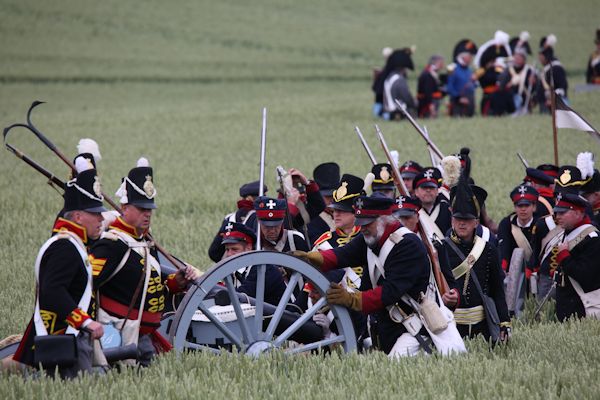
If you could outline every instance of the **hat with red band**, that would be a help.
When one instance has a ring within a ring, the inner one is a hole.
[[[248,227],[246,225],[234,222],[229,222],[225,227],[223,232],[221,233],[222,239],[222,244],[235,243],[244,243],[252,245],[256,242],[256,235],[254,231]]]
[[[585,211],[588,206],[589,206],[589,202],[585,198],[580,195],[571,193],[558,193],[556,197],[556,204],[553,210],[556,213],[566,212],[570,210]]]
[[[417,214],[421,208],[421,202],[418,198],[414,197],[409,197],[399,196],[396,200],[395,204],[392,207],[392,213],[396,216],[400,217],[407,216],[412,216]]]
[[[431,167],[426,167],[423,171],[416,175],[413,181],[413,190],[421,186],[425,187],[436,188],[440,188],[442,180],[441,172],[437,168]]]
[[[539,193],[534,187],[528,185],[518,185],[510,194],[511,199],[515,205],[527,205],[534,204],[538,201]]]
[[[283,223],[286,214],[287,206],[286,200],[282,199],[276,199],[264,196],[256,198],[254,204],[254,208],[256,211],[256,215],[261,224],[268,226],[276,226]]]
[[[379,217],[385,215],[391,215],[392,211],[391,208],[394,203],[394,199],[375,195],[363,196],[358,197],[354,204],[355,217],[356,217],[355,225],[360,226],[369,224]]]
[[[422,171],[423,171],[423,167],[416,162],[411,160],[410,160],[406,162],[400,167],[400,171],[402,178],[409,179],[414,179],[416,175]]]

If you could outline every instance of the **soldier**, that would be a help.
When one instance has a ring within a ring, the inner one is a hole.
[[[534,68],[527,63],[527,55],[532,53],[526,51],[528,47],[517,47],[513,52],[513,59],[509,66],[502,72],[498,78],[499,88],[503,91],[509,93],[512,100],[512,105],[515,110],[524,110],[529,113],[531,96],[536,74]]]
[[[443,86],[442,79],[439,74],[444,69],[444,58],[440,55],[433,55],[419,77],[417,89],[418,111],[419,118],[436,118],[439,113],[439,109],[442,99],[445,94]]]
[[[492,311],[484,309],[484,300],[483,295],[489,296],[493,301],[500,321],[500,341],[506,341],[510,333],[510,323],[503,285],[504,274],[500,266],[498,253],[496,247],[478,237],[475,233],[480,213],[480,206],[471,188],[467,183],[467,176],[463,173],[457,186],[452,202],[452,230],[444,240],[453,274],[460,289],[460,296],[459,305],[454,313],[458,329],[462,336],[471,338],[481,333],[489,341],[490,333],[486,320],[486,314]]]
[[[253,231],[243,224],[233,222],[227,225],[222,240],[222,244],[225,249],[224,259],[239,254],[245,253],[253,250],[256,242],[256,235]],[[272,265],[267,265],[265,272],[265,286],[264,301],[270,304],[278,304],[285,290],[286,286],[282,275],[278,268]],[[250,266],[237,271],[235,275],[237,283],[237,291],[252,297],[256,297],[257,280],[257,272],[256,268]]]
[[[119,198],[122,208],[122,215],[115,220],[90,251],[90,260],[94,274],[94,284],[99,293],[99,304],[98,317],[99,321],[120,331],[122,344],[138,343],[138,363],[143,366],[148,366],[157,350],[164,351],[170,350],[170,344],[157,332],[165,305],[167,292],[176,293],[184,290],[188,284],[199,277],[199,271],[188,265],[176,273],[167,275],[161,268],[156,250],[148,236],[153,210],[157,207],[154,200],[157,192],[153,183],[153,171],[146,158],[139,158],[136,167],[129,171],[116,194]]]
[[[557,39],[555,35],[551,34],[546,37],[543,37],[540,42],[539,59],[543,67],[541,78],[541,83],[538,87],[538,101],[540,105],[540,113],[549,113],[551,109],[551,88],[553,84],[556,95],[560,96],[567,106],[569,104],[567,92],[568,90],[568,83],[565,69],[560,62],[554,55],[554,49]]]
[[[230,223],[241,223],[248,226],[252,230],[256,231],[256,218],[253,203],[255,199],[259,194],[260,184],[259,180],[243,184],[239,189],[240,200],[238,200],[237,205],[238,209],[234,212],[226,215],[217,234],[214,238],[209,248],[208,252],[209,256],[215,263],[222,259],[224,253],[224,249],[222,245],[222,237],[225,231],[225,227]],[[263,188],[263,193],[267,193],[266,184]]]
[[[600,274],[598,274],[598,260],[600,256],[600,239],[597,228],[590,224],[590,220],[586,213],[586,209],[590,205],[582,196],[571,193],[566,193],[557,195],[557,203],[553,210],[557,217],[558,225],[564,229],[563,238],[557,248],[558,252],[556,258],[558,265],[556,296],[556,314],[560,322],[574,316],[581,318],[586,316],[600,319],[600,314],[597,307],[600,302]],[[587,311],[589,306],[596,307],[595,313],[591,314]]]
[[[505,32],[497,31],[494,38],[480,47],[475,58],[475,63],[479,65],[475,73],[483,92],[481,103],[481,116],[487,116],[491,115],[498,116],[507,112],[513,112],[515,109],[507,109],[505,92],[500,91],[498,83],[499,77],[504,69],[502,60],[511,55],[508,43],[509,36]]]
[[[524,185],[518,185],[510,194],[514,207],[514,212],[502,220],[499,225],[498,238],[502,269],[508,273],[511,258],[515,248],[521,248],[525,252],[524,259],[529,261],[533,253],[532,247],[534,228],[537,221],[534,214],[539,194],[533,187]]]
[[[339,186],[340,178],[340,170],[339,165],[333,162],[329,162],[318,165],[313,172],[313,178],[319,187],[319,191],[325,203],[326,207],[317,217],[311,219],[307,227],[310,245],[324,232],[330,230],[335,229],[335,224],[333,220],[332,209],[328,207],[333,201],[332,195],[335,189]]]
[[[73,378],[81,371],[91,371],[93,351],[91,341],[98,339],[103,335],[103,326],[92,319],[92,270],[88,262],[88,253],[87,246],[90,240],[98,239],[101,233],[103,217],[101,213],[107,210],[102,205],[103,197],[100,190],[100,182],[95,170],[89,161],[82,157],[76,160],[77,176],[66,183],[64,199],[64,214],[56,220],[53,229],[53,236],[41,247],[36,260],[35,271],[37,288],[35,313],[14,356],[14,360],[37,368],[35,359],[44,359],[44,348],[34,346],[35,337],[50,335],[73,335],[77,350],[76,358],[71,366],[59,365],[58,370],[61,378]],[[54,373],[54,366],[44,365],[48,373]]]
[[[417,354],[420,348],[429,348],[427,331],[419,326],[413,326],[410,334],[400,319],[393,320],[389,314],[407,316],[413,315],[416,311],[404,301],[418,300],[421,292],[426,293],[428,284],[430,269],[426,250],[420,239],[391,216],[392,199],[372,196],[359,196],[355,202],[356,224],[360,226],[362,233],[345,246],[329,250],[306,253],[298,252],[295,255],[305,258],[323,271],[327,271],[343,266],[369,265],[369,279],[363,279],[360,291],[350,293],[339,285],[332,283],[327,293],[327,299],[330,304],[340,304],[364,314],[373,313],[377,315],[379,338],[382,350],[391,358]]]
[[[468,39],[462,39],[455,47],[453,52],[454,64],[449,69],[447,89],[450,100],[450,115],[454,117],[460,116],[467,117],[473,117],[475,106],[474,108],[475,97],[474,99],[475,86],[473,72],[470,68],[473,55],[477,53],[477,48],[474,42]]]
[[[439,194],[439,188],[441,185],[442,179],[440,171],[436,168],[432,167],[427,167],[420,173],[415,178],[413,182],[413,188],[415,196],[420,200],[422,208],[419,212],[426,230],[432,234],[436,234],[437,238],[443,238],[446,232],[450,229],[451,213],[449,209],[449,205],[445,197]]]
[[[581,189],[582,195],[589,203],[592,209],[592,222],[596,227],[600,227],[600,173],[596,168],[590,181],[583,185]]]
[[[423,167],[415,161],[409,160],[403,164],[400,168],[400,173],[405,185],[408,190],[410,195],[414,196],[413,188],[412,184],[414,179],[417,174],[423,171]]]
[[[333,193],[333,201],[328,207],[333,213],[335,228],[322,234],[314,243],[314,250],[326,250],[344,246],[360,234],[360,227],[355,225],[355,219],[353,205],[355,199],[363,193],[364,182],[361,178],[348,174],[344,174],[341,179],[340,185]],[[363,266],[358,266],[353,268],[344,268],[344,274],[343,279],[337,280],[342,282],[342,286],[354,289],[360,288],[363,271]]]
[[[382,115],[384,119],[389,120],[402,119],[403,114],[399,110],[395,102],[397,100],[404,104],[411,115],[416,115],[416,103],[410,91],[407,81],[407,70],[415,70],[411,56],[412,52],[410,48],[395,50],[389,57],[385,68],[387,75],[383,83],[383,101],[384,111]]]
[[[592,53],[589,58],[586,74],[586,82],[589,84],[600,84],[600,29],[596,29],[596,36],[594,42],[596,46],[595,50]]]
[[[366,178],[365,183],[371,181],[371,189],[373,193],[378,192],[382,195],[391,199],[395,198],[395,188],[392,175],[392,170],[390,164],[384,163],[373,165],[371,172],[372,176],[372,179]]]

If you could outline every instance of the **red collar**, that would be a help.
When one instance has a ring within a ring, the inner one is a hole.
[[[547,187],[539,187],[541,188],[537,189],[538,193],[543,197],[545,198],[552,199],[554,196],[553,190],[551,188]]]
[[[250,210],[254,208],[253,203],[251,200],[242,199],[237,202],[237,205],[238,209],[243,210]]]
[[[575,225],[573,229],[575,229],[585,224],[591,224],[591,221],[588,215],[585,215],[583,219],[578,223]]]
[[[119,216],[109,227],[109,229],[115,229],[126,233],[136,239],[141,239],[143,236],[145,232],[140,235],[138,235],[137,230],[135,227],[127,223]]]
[[[86,228],[72,221],[62,218],[58,218],[55,222],[53,229],[53,233],[58,233],[62,231],[68,231],[76,234],[83,242],[85,245],[87,242],[87,235]]]
[[[387,224],[383,234],[378,243],[378,248],[381,248],[389,236],[394,232],[401,227],[401,223],[398,221],[394,221],[393,223]]]
[[[593,211],[595,212],[599,210],[600,210],[600,201],[596,202],[592,207]]]

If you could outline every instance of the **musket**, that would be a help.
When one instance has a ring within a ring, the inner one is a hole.
[[[378,164],[369,146],[357,125],[356,127],[355,125],[355,130],[369,158],[373,165],[374,165]]]
[[[539,316],[540,313],[543,307],[549,299],[551,296],[552,292],[556,287],[556,281],[553,281],[551,287],[535,310],[534,313],[534,317],[533,315],[534,320],[538,320]]]
[[[432,147],[428,144],[427,147],[430,157],[431,162],[432,164],[431,165],[435,167],[439,167],[441,163],[441,159],[437,153],[433,151]],[[427,138],[427,139],[431,140],[426,126],[423,126],[423,130]]]
[[[450,289],[446,280],[442,273],[438,258],[437,251],[434,247],[429,237],[425,231],[424,226],[419,215],[418,232],[421,239],[426,248],[432,267],[436,282],[441,294],[447,293]],[[392,174],[395,185],[399,192],[402,196],[409,197],[410,195],[407,188],[402,179],[397,165],[394,161],[392,157],[383,135],[378,125],[374,125],[382,147],[387,158],[392,168]]]
[[[264,196],[264,180],[265,162],[266,144],[267,122],[267,110],[265,106],[262,111],[262,124],[261,137],[260,156],[259,179],[259,196]],[[257,223],[257,238],[256,249],[261,251],[261,236],[260,225],[261,224]]]
[[[15,127],[22,127],[27,129],[31,132],[51,150],[73,171],[76,171],[75,165],[58,149],[56,145],[49,140],[40,130],[36,128],[31,121],[31,111],[37,106],[44,103],[40,101],[34,101],[27,112],[27,124],[14,124],[4,129],[4,138],[5,144],[9,150],[11,146],[6,143],[6,138],[10,130]],[[182,263],[170,254],[159,244],[155,240],[148,232],[145,235],[147,239],[153,242],[156,249],[166,257],[178,270],[187,268]],[[104,199],[113,209],[122,214],[122,211],[118,205],[108,196],[104,192],[100,192]],[[43,168],[34,162],[41,169],[34,168],[47,177],[48,171],[42,172]],[[61,182],[63,189],[65,184]],[[29,165],[34,166],[28,163]]]
[[[520,152],[517,152],[517,155],[525,167],[525,168],[529,168],[529,165],[526,159],[522,156]]]
[[[428,145],[441,160],[444,156],[441,151],[429,137],[427,133],[423,130],[408,111],[407,112],[406,106],[396,99],[394,101],[398,107],[413,126],[422,137]]]

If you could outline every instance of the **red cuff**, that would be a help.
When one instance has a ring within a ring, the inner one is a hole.
[[[173,273],[167,276],[166,285],[167,286],[170,293],[176,293],[180,292],[184,290],[179,284],[175,278],[175,273]]]
[[[558,264],[562,264],[563,261],[570,256],[570,254],[569,250],[566,250],[566,249],[559,252],[556,259]]]
[[[319,191],[319,185],[314,181],[309,181],[309,183],[310,184],[306,185],[306,192],[309,193],[313,193]]]
[[[338,265],[337,257],[333,249],[329,249],[331,250],[319,250],[319,251],[323,257],[324,261],[323,264],[320,268],[322,272],[326,272],[335,269]]]
[[[76,308],[67,316],[66,321],[70,326],[76,329],[80,328],[84,321],[91,318],[87,313],[79,308]]]
[[[290,213],[292,217],[294,217],[299,214],[299,210],[297,206],[288,201],[287,204],[289,213]]]
[[[504,272],[507,272],[508,268],[508,260],[504,259],[502,259],[502,263],[501,266]]]
[[[384,305],[382,301],[382,286],[377,286],[376,288],[361,292],[362,296],[362,314],[369,314],[380,310],[384,308]]]

